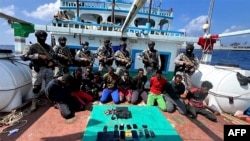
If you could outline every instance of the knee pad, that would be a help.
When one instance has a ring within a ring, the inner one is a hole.
[[[34,94],[38,94],[39,93],[41,89],[41,85],[34,85],[33,88],[33,92]]]

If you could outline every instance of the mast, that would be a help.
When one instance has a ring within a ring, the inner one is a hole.
[[[113,24],[115,20],[113,19],[115,19],[114,15],[115,5],[115,0],[112,0],[112,14],[111,21]]]
[[[129,25],[136,15],[140,9],[146,2],[146,0],[135,0],[133,3],[129,12],[121,29],[121,31],[122,35],[125,30]]]
[[[214,0],[210,0],[210,2],[208,14],[208,18],[206,22],[203,26],[204,33],[203,37],[200,37],[198,41],[198,44],[201,46],[202,50],[202,54],[201,61],[199,61],[203,64],[210,64],[212,59],[213,47],[214,43],[216,43],[216,41],[219,36],[220,35],[212,35],[210,34],[211,24],[212,16],[214,5]]]
[[[148,23],[150,23],[151,10],[152,6],[152,0],[150,0],[149,7],[148,19]]]
[[[211,24],[212,17],[214,5],[214,0],[211,0],[210,3],[208,14],[208,18],[207,22],[209,25],[208,29],[207,30],[207,34],[210,34]]]
[[[76,0],[77,12],[76,10],[77,14],[76,17],[76,21],[80,21],[79,12],[79,0]]]

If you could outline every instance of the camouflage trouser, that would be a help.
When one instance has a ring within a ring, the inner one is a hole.
[[[191,79],[192,75],[184,72],[176,72],[176,74],[178,74],[182,76],[183,80],[186,90],[186,91],[190,89],[192,86]]]
[[[112,66],[110,65],[99,63],[99,66],[98,71],[103,72],[103,68],[104,69],[107,71],[109,69],[107,68]]]
[[[144,75],[145,75],[149,78],[150,78],[154,75],[156,74],[157,68],[151,67],[144,67]]]
[[[45,81],[45,85],[46,87],[50,80],[51,81],[53,78],[53,72],[52,68],[41,67],[39,68],[40,70],[41,71],[37,72],[33,69],[32,70],[32,79],[33,91],[38,85],[38,87],[40,86],[41,88],[43,80]],[[34,98],[37,98],[38,96],[38,95],[34,93]]]
[[[66,65],[65,67],[55,67],[54,73],[54,77],[58,77],[63,75],[64,74],[68,74],[69,73],[69,69]]]
[[[124,73],[125,70],[127,70],[125,66],[117,66],[116,70],[116,74],[120,76]]]

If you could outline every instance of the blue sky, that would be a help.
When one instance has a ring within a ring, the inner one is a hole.
[[[210,0],[162,0],[161,8],[166,10],[173,7],[174,14],[174,18],[172,26],[172,30],[182,31],[186,31],[188,36],[201,36],[203,33],[202,26],[205,22],[208,12]],[[250,29],[250,7],[249,9],[250,1],[248,0],[215,0],[212,19],[211,29],[211,33],[215,34],[236,31],[241,30]],[[58,10],[59,6],[59,0],[0,0],[0,12],[2,12],[33,23],[38,24],[48,24],[52,19],[54,13]],[[14,44],[13,30],[10,27],[5,20],[0,18],[0,32],[1,38],[0,45]],[[249,35],[221,38],[223,44],[228,45],[233,42],[245,43],[250,44]],[[34,35],[30,34],[26,42],[31,41],[35,41]],[[157,6],[159,0],[152,0]]]

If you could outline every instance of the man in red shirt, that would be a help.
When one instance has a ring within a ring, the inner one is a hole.
[[[166,111],[167,108],[166,105],[164,98],[162,92],[163,94],[163,88],[166,83],[167,83],[167,79],[162,76],[162,74],[161,70],[157,70],[156,75],[152,77],[151,76],[150,83],[150,91],[148,96],[147,105],[149,106],[153,106],[155,102],[156,101],[159,107],[162,111]]]

